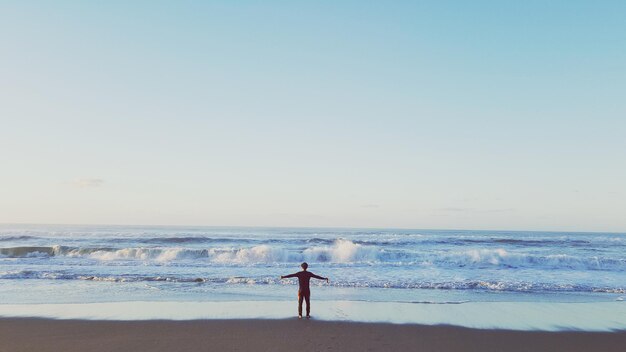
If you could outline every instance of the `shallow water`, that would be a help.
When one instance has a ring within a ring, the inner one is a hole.
[[[396,323],[397,324],[451,325],[484,329],[560,331],[578,330],[589,331],[611,331],[626,330],[626,304],[619,302],[587,303],[488,302],[471,302],[459,304],[436,304],[384,302],[335,301],[313,302],[313,320],[320,320]],[[130,320],[157,320],[236,319],[295,319],[295,303],[279,301],[230,301],[228,302],[119,302],[76,304],[56,304],[0,305],[0,316],[9,317],[39,317],[61,319]]]

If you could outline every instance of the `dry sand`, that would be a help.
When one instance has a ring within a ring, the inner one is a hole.
[[[399,325],[370,323],[331,322],[310,320],[211,320],[189,321],[102,321],[56,320],[25,318],[0,318],[0,351],[151,351],[299,351],[478,351],[482,352],[493,351],[604,351],[626,351],[626,331],[611,333],[585,332],[535,332],[492,330],[481,330],[444,326]]]

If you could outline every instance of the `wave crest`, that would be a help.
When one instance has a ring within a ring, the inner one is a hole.
[[[264,244],[248,247],[222,247],[203,249],[199,248],[165,247],[136,247],[126,248],[49,246],[0,248],[0,256],[14,258],[30,258],[60,256],[82,258],[105,261],[123,260],[132,261],[149,261],[166,262],[188,260],[224,265],[242,265],[296,263],[306,261],[315,263],[352,264],[412,265],[419,267],[464,267],[487,268],[525,268],[626,271],[626,258],[615,258],[595,256],[576,256],[564,254],[545,254],[541,253],[511,252],[501,248],[491,249],[468,249],[460,251],[427,251],[387,249],[376,246],[360,244],[346,239],[337,239],[332,244],[311,246],[306,248],[288,248]]]

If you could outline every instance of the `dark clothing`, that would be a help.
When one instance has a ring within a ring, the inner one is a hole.
[[[326,278],[319,276],[307,271],[300,271],[300,272],[288,275],[282,278],[288,278],[297,277],[299,282],[298,301],[298,315],[302,317],[302,307],[303,301],[306,301],[306,315],[309,316],[310,314],[310,279],[314,278],[322,280],[326,280]]]
[[[319,276],[307,271],[300,271],[300,272],[284,276],[283,278],[286,278],[297,277],[299,281],[299,292],[306,292],[310,293],[310,278],[314,278],[322,280],[326,280],[326,278]]]

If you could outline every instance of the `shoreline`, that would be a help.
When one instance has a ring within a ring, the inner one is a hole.
[[[575,303],[523,302],[470,302],[458,304],[445,304],[345,301],[312,301],[312,314],[316,321],[358,323],[376,323],[401,325],[450,326],[478,329],[496,329],[526,331],[578,331],[599,332],[626,331],[626,302]],[[192,321],[215,320],[283,320],[295,317],[297,304],[293,301],[139,301],[61,304],[0,304],[0,318],[36,318],[68,320],[114,321]]]
[[[566,350],[570,352],[596,350],[608,352],[621,351],[626,343],[626,331],[612,332],[586,332],[574,331],[552,332],[475,329],[440,325],[434,326],[408,324],[402,325],[379,323],[335,322],[312,320],[285,319],[261,320],[126,321],[80,320],[59,320],[35,318],[0,318],[0,351],[94,351],[131,350],[156,352],[163,351],[196,351],[200,350],[261,351],[364,351],[371,350],[470,351],[484,352],[493,351],[545,351]]]

